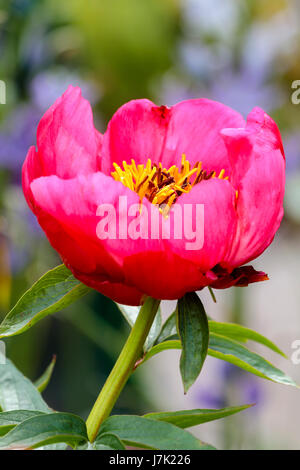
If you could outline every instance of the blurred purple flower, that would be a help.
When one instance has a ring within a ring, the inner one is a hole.
[[[22,271],[26,265],[27,265],[30,258],[29,252],[22,247],[20,247],[16,244],[14,244],[10,243],[9,248],[10,265],[12,273],[15,275]]]
[[[82,88],[83,94],[88,100],[95,103],[99,98],[99,93],[92,84],[81,79],[75,74],[61,68],[51,71],[43,72],[37,75],[32,81],[30,88],[31,102],[16,107],[7,118],[0,129],[0,167],[9,169],[12,173],[15,182],[20,182],[21,178],[21,168],[28,150],[31,145],[35,145],[36,139],[36,129],[41,116],[66,89],[69,84],[78,85]]]
[[[56,99],[64,93],[69,85],[78,86],[81,88],[83,96],[93,105],[98,101],[100,97],[99,90],[92,83],[81,78],[75,73],[69,71],[69,70],[62,67],[58,67],[54,69],[42,72],[35,76],[30,85],[30,90],[31,98],[34,104],[43,111],[47,110],[52,105]]]
[[[293,61],[293,51],[297,51],[299,40],[299,30],[296,6],[291,2],[286,2],[286,7],[273,16],[267,21],[258,21],[249,26],[245,39],[245,43],[243,49],[243,62],[246,68],[255,71],[257,75],[261,75],[262,80],[266,77],[266,71],[271,71],[272,74],[277,71],[282,75],[289,66],[289,60],[280,60],[282,56],[286,57],[289,52]]]
[[[229,106],[239,111],[245,116],[252,110],[254,106],[259,106],[269,112],[279,106],[282,102],[282,97],[278,88],[273,85],[265,84],[261,79],[261,75],[247,69],[243,69],[239,72],[235,73],[230,70],[218,75],[218,78],[212,82],[209,92],[213,100],[220,101]]]
[[[227,65],[231,57],[229,49],[222,44],[212,47],[197,41],[184,40],[179,46],[179,53],[183,68],[192,76],[202,80],[210,82],[215,77],[219,77],[219,75]]]
[[[29,91],[30,99],[29,103],[20,105],[11,111],[10,115],[6,117],[0,129],[0,168],[8,169],[11,173],[14,185],[9,186],[5,195],[7,212],[10,218],[9,224],[13,232],[9,245],[11,269],[14,274],[20,272],[28,263],[33,256],[36,244],[31,242],[38,239],[42,232],[35,218],[25,205],[19,185],[21,181],[21,169],[27,152],[30,146],[36,144],[36,129],[41,116],[66,89],[70,83],[81,87],[83,94],[90,102],[95,103],[99,98],[99,93],[91,83],[83,80],[74,73],[70,72],[63,68],[58,68],[40,73],[32,80]]]
[[[3,219],[5,222],[5,232],[9,241],[9,248],[11,271],[15,274],[20,272],[36,254],[37,247],[37,243],[43,233],[36,219],[30,211],[29,211],[20,186],[16,184],[10,184],[3,193]]]
[[[215,386],[214,390],[203,387],[197,390],[194,396],[194,398],[198,406],[212,408],[220,408],[229,406],[228,399],[228,395],[230,395],[230,389],[239,390],[240,403],[249,404],[253,403],[261,405],[263,398],[263,392],[258,382],[259,379],[246,373],[230,363],[225,362],[223,363],[219,363],[214,375],[214,380],[219,379],[219,383],[217,389]],[[258,407],[256,407],[251,410],[254,410]]]
[[[295,171],[300,169],[300,134],[298,131],[297,133],[293,133],[286,136],[283,140],[286,158],[286,167],[287,173],[294,173]]]
[[[38,122],[41,116],[39,110],[29,105],[22,105],[15,109],[6,120],[0,132],[0,166],[9,169],[15,177],[15,181],[20,182],[21,174],[21,167],[26,155],[28,148],[35,143],[35,135]]]
[[[227,0],[225,3],[224,0],[187,0],[184,4],[183,19],[184,17],[184,26],[186,27],[187,33],[197,34],[200,32],[216,35],[224,40],[229,39],[235,34],[237,24],[240,12],[240,7],[235,0]]]
[[[195,398],[197,405],[198,406],[210,409],[215,409],[222,408],[226,407],[226,400],[223,394],[224,393],[218,393],[214,391],[205,389],[201,390],[201,392],[200,390]]]

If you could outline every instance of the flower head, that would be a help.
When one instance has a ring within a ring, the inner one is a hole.
[[[89,103],[83,99],[79,88],[70,87],[41,118],[37,133],[37,149],[30,147],[23,168],[23,188],[26,199],[53,247],[58,251],[63,261],[81,281],[121,303],[136,305],[142,302],[144,294],[161,299],[177,299],[189,291],[198,290],[208,285],[223,288],[233,285],[243,285],[265,279],[266,275],[243,265],[261,254],[271,242],[283,216],[285,161],[280,134],[275,123],[263,110],[256,108],[250,113],[246,123],[240,114],[220,103],[204,99],[188,100],[169,108],[155,105],[147,100],[135,100],[126,104],[116,112],[103,136],[94,127],[92,113]],[[189,249],[185,235],[188,222],[192,233],[192,224],[201,226],[202,244],[196,249]],[[120,225],[108,235],[104,225],[112,221]],[[156,230],[158,224],[164,228],[169,223],[168,233]],[[104,223],[100,223],[105,208],[109,215]],[[153,217],[155,217],[154,236],[149,227],[153,228]],[[139,209],[131,212],[131,206]]]

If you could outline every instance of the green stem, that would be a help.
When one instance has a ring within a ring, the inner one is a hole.
[[[87,420],[87,429],[90,442],[94,441],[97,435],[102,422],[110,415],[115,403],[133,370],[135,363],[140,357],[142,349],[151,327],[159,307],[160,301],[147,297],[140,311],[135,323],[118,359],[104,385],[95,403]]]

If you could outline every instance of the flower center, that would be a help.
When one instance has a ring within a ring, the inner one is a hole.
[[[160,206],[164,205],[171,207],[181,194],[190,192],[194,186],[204,180],[216,177],[215,171],[208,172],[202,169],[202,162],[196,162],[192,169],[190,163],[187,159],[183,153],[180,170],[175,164],[168,169],[163,168],[161,163],[157,164],[153,163],[148,158],[147,165],[141,164],[136,165],[135,161],[132,159],[130,165],[122,161],[123,169],[116,163],[113,164],[115,171],[111,173],[114,179],[123,183],[123,185],[136,192],[140,197],[141,202],[145,196],[151,203]],[[225,170],[223,168],[217,178],[223,179],[228,179],[228,177],[224,177]]]

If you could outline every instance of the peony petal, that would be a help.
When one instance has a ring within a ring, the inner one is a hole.
[[[128,305],[137,306],[142,304],[144,298],[144,294],[134,287],[128,285],[124,283],[111,282],[102,280],[101,276],[89,275],[80,272],[73,269],[73,273],[76,278],[85,284],[101,293],[116,302],[121,304]]]
[[[158,107],[148,100],[134,100],[121,107],[115,114],[109,124],[107,131],[104,136],[103,147],[103,164],[102,171],[109,175],[113,168],[113,162],[121,165],[123,160],[129,163],[133,158],[137,164],[146,162],[149,157],[155,163],[161,162],[167,168],[175,164],[180,166],[182,154],[186,154],[188,160],[193,164],[197,161],[203,161],[205,169],[212,169],[219,171],[224,168],[228,172],[230,168],[224,143],[220,135],[220,130],[226,127],[240,127],[245,125],[244,120],[240,114],[226,106],[216,102],[204,99],[184,101],[170,108],[163,106]]]
[[[31,182],[35,179],[40,177],[43,173],[42,165],[38,153],[33,145],[29,150],[22,168],[22,184],[24,195],[28,204],[32,211],[34,211],[34,202],[32,194],[30,187]]]
[[[232,168],[231,182],[238,191],[237,205],[238,223],[238,228],[231,252],[226,261],[228,266],[235,267],[245,263],[260,255],[271,243],[283,217],[283,203],[285,179],[285,161],[281,138],[277,125],[263,110],[256,108],[249,115],[246,128],[242,129],[227,129],[222,131]]]
[[[160,251],[146,251],[132,254],[124,259],[124,268],[126,271],[127,280],[138,289],[148,295],[158,299],[173,300],[180,298],[187,292],[198,290],[203,287],[208,285],[209,281],[201,271],[196,264],[184,259],[179,256],[169,252],[165,249]]]
[[[41,225],[53,246],[59,253],[67,266],[87,274],[96,273],[103,275],[102,282],[106,280],[121,281],[124,277],[122,267],[121,258],[113,257],[107,246],[110,240],[100,240],[97,235],[97,225],[99,221],[97,214],[98,207],[102,204],[110,204],[114,208],[118,200],[118,196],[124,194],[133,201],[138,202],[138,195],[119,183],[99,172],[91,175],[81,175],[77,178],[66,180],[61,179],[56,176],[42,177],[33,181],[31,187],[35,205],[35,212]],[[121,245],[122,241],[112,240],[116,245]],[[124,246],[120,246],[119,251],[124,250]]]
[[[205,247],[210,252],[204,255],[193,252],[187,254],[182,252],[182,240],[179,246],[173,245],[173,239],[152,238],[151,229],[152,210],[158,217],[160,225],[166,220],[155,206],[144,200],[141,215],[125,219],[125,211],[121,213],[119,202],[119,196],[127,197],[126,202],[128,209],[134,204],[138,211],[139,201],[137,194],[105,175],[97,173],[89,176],[82,175],[75,179],[63,180],[55,176],[37,178],[31,185],[37,216],[52,245],[60,254],[65,264],[81,279],[86,279],[91,286],[94,278],[99,290],[104,293],[104,289],[116,289],[117,284],[124,284],[133,287],[138,291],[156,298],[167,299],[175,299],[181,297],[185,292],[199,289],[210,282],[202,271],[204,267],[210,268],[218,261],[226,248],[225,237],[233,231],[234,223],[231,219],[233,200],[232,189],[227,181],[212,181],[210,190],[204,191],[209,182],[202,182],[204,195],[200,201],[205,203],[211,197],[217,194],[214,208],[208,207],[207,224],[213,223],[214,229],[207,228],[207,235],[214,231],[217,239],[224,242],[224,246],[218,247],[219,252],[216,257],[212,252],[212,237]],[[98,209],[101,204],[110,204],[116,210],[117,220],[124,220],[128,232],[125,239],[111,239],[99,240],[97,233],[99,220]],[[140,221],[141,227],[147,227],[146,236],[135,239],[130,231],[133,221]],[[221,221],[223,213],[227,213],[227,222]],[[102,283],[106,281],[114,285],[109,287]],[[215,216],[219,219],[220,227],[216,225]],[[198,200],[195,187],[195,202]],[[220,234],[224,229],[223,240]],[[222,207],[216,209],[221,202]]]
[[[181,102],[171,108],[157,106],[147,100],[134,100],[120,108],[113,117],[104,136],[95,130],[90,104],[81,97],[80,89],[69,87],[65,94],[46,112],[38,127],[37,152],[33,146],[28,152],[22,173],[24,193],[27,201],[53,246],[77,278],[118,302],[133,305],[141,304],[146,294],[159,299],[178,299],[186,293],[211,285],[217,288],[246,284],[267,278],[264,273],[258,273],[251,267],[237,267],[256,257],[271,243],[283,215],[284,177],[284,154],[279,130],[273,120],[257,107],[250,114],[246,125],[240,114],[219,103],[203,99]],[[154,164],[160,162],[167,168],[175,164],[180,167],[183,152],[192,165],[202,160],[204,170],[220,172],[223,168],[230,180],[214,178],[202,181],[189,192],[180,196],[167,218],[145,198],[140,206],[138,195],[109,176],[115,163],[130,162],[132,157],[137,164],[146,162],[149,157]],[[106,236],[102,216],[104,207],[112,209],[111,221],[115,221],[116,233]],[[153,216],[156,235],[152,236]],[[169,224],[169,235],[165,234]]]
[[[206,99],[196,99],[180,102],[171,108],[171,116],[169,124],[167,137],[162,158],[163,166],[168,167],[174,164],[180,166],[182,154],[185,154],[187,159],[193,166],[197,161],[201,161],[205,170],[212,170],[219,172],[224,168],[228,176],[230,173],[230,166],[228,160],[226,148],[220,134],[220,130],[229,127],[244,127],[245,123],[243,118],[239,113],[228,107],[220,103]]]
[[[187,235],[181,240],[172,239],[168,249],[176,253],[184,259],[188,259],[196,263],[201,272],[205,273],[211,269],[225,258],[230,251],[232,242],[236,233],[237,223],[237,217],[235,207],[235,191],[231,184],[226,180],[215,178],[200,182],[188,193],[181,195],[174,206],[174,211],[181,207],[182,221],[182,233]],[[199,210],[197,219],[197,205]],[[179,224],[177,216],[176,224]],[[193,226],[191,226],[191,220],[193,220]],[[200,241],[202,246],[199,249]],[[191,242],[187,238],[192,238]]]
[[[86,174],[100,170],[99,152],[102,145],[102,135],[94,128],[92,111],[89,102],[82,98],[80,88],[70,86],[67,90],[49,109],[40,121],[37,132],[37,145],[43,169],[43,175],[46,176],[55,174],[62,178],[71,178],[81,174]]]
[[[212,279],[205,274],[224,258],[229,251],[236,230],[237,222],[235,207],[235,191],[228,181],[217,179],[202,182],[194,187],[190,193],[180,196],[166,221],[162,215],[160,223],[167,225],[167,221],[170,220],[170,230],[165,232],[167,236],[161,239],[160,252],[153,250],[150,243],[147,250],[138,250],[124,260],[124,266],[128,280],[140,290],[153,297],[167,299],[175,299],[179,298],[189,291],[195,291],[211,283]],[[201,206],[199,213],[199,221],[195,222],[197,211],[196,205]],[[202,209],[204,207],[204,232],[202,237],[203,224]],[[193,227],[188,223],[193,219]],[[195,236],[191,239],[191,229]],[[217,277],[212,274],[213,280]]]
[[[159,162],[162,154],[164,144],[169,120],[170,110],[164,106],[158,107],[150,101],[145,99],[131,101],[120,108],[113,116],[104,135],[102,152],[103,156],[103,162],[102,171],[109,175],[113,169],[113,162],[121,165],[123,160],[129,163],[133,158],[137,164],[145,163],[149,157],[153,162]]]
[[[127,210],[121,214],[119,208],[119,196],[126,197],[126,203],[128,208],[135,206],[139,207],[139,198],[137,194],[111,178],[101,173],[90,175],[82,175],[74,179],[64,180],[54,176],[38,178],[31,183],[31,188],[34,199],[35,211],[40,224],[52,245],[62,257],[63,261],[74,273],[77,277],[92,286],[95,285],[103,293],[109,292],[117,298],[116,290],[119,284],[130,286],[134,291],[137,300],[137,291],[144,292],[134,281],[138,277],[143,277],[148,273],[149,266],[155,265],[160,276],[151,283],[146,282],[147,290],[146,294],[154,296],[158,293],[168,299],[170,287],[173,293],[170,298],[176,298],[178,286],[174,291],[169,276],[175,269],[177,265],[174,255],[168,262],[165,269],[160,269],[160,263],[168,260],[168,254],[164,248],[162,240],[158,239],[135,239],[127,234],[125,239],[111,238],[100,240],[97,234],[100,218],[97,214],[100,204],[110,204],[117,214],[117,220],[124,221],[126,231],[130,229],[130,223],[126,224]],[[150,206],[158,213],[158,209],[145,200],[143,204],[144,214]],[[191,276],[186,277],[187,271],[183,270],[182,277],[189,281],[188,286],[192,285]],[[180,294],[183,295],[186,284],[180,284]],[[202,276],[195,267],[198,279]],[[150,217],[151,209],[147,213],[147,221]],[[138,217],[131,217],[130,221],[138,219]],[[162,294],[162,284],[166,288]],[[92,284],[94,278],[97,284]],[[192,264],[185,261],[185,265]]]
[[[42,177],[33,181],[31,186],[35,207],[35,213],[51,244],[58,251],[66,265],[74,272],[75,276],[105,294],[113,295],[117,299],[117,288],[121,285],[126,284],[134,294],[134,303],[140,302],[140,289],[131,281],[131,269],[127,270],[127,264],[131,267],[131,260],[136,260],[133,265],[134,273],[142,272],[145,267],[147,271],[147,262],[143,265],[137,264],[140,256],[144,259],[152,260],[152,254],[158,254],[163,260],[165,256],[161,240],[142,239],[136,240],[129,237],[125,239],[115,239],[99,240],[97,233],[97,228],[100,219],[97,215],[99,206],[103,204],[109,204],[116,209],[117,216],[123,217],[127,228],[126,217],[127,211],[120,215],[118,211],[119,196],[127,197],[126,203],[129,207],[133,205],[139,206],[139,199],[137,194],[102,173],[95,174],[86,176],[82,175],[75,179],[63,180],[56,176]],[[149,295],[154,295],[156,291],[148,282]],[[147,205],[157,209],[145,199],[143,207],[145,211]],[[173,262],[173,269],[177,263]],[[121,296],[125,297],[125,290]],[[161,283],[160,278],[156,282]],[[167,297],[168,292],[164,292]]]
[[[245,287],[252,283],[265,281],[269,279],[267,274],[261,271],[257,271],[251,266],[244,266],[236,268],[230,273],[218,266],[216,266],[213,273],[217,274],[217,279],[211,283],[211,287],[218,289],[222,289],[227,288],[234,286]]]

